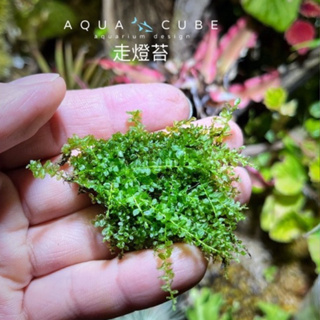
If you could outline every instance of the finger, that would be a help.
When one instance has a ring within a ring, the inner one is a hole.
[[[28,278],[30,267],[28,263],[28,257],[26,253],[25,241],[26,239],[26,231],[28,227],[28,221],[23,214],[23,210],[20,203],[18,194],[9,178],[7,176],[0,172],[0,202],[1,206],[0,217],[0,280],[6,279],[8,284],[10,284],[10,288],[15,290],[25,286],[25,283],[31,279]],[[1,300],[5,297],[1,294],[2,288],[0,291],[0,315],[1,313]]]
[[[119,85],[111,87],[89,90],[68,91],[64,99],[59,108],[52,118],[33,136],[29,139],[16,147],[0,155],[0,168],[12,168],[26,165],[29,160],[34,159],[42,159],[51,157],[59,154],[62,146],[66,142],[67,138],[75,134],[82,137],[89,134],[92,134],[99,138],[108,138],[114,133],[119,132],[125,132],[128,128],[128,120],[129,116],[126,112],[138,109],[142,111],[142,122],[146,125],[146,129],[152,131],[161,129],[173,123],[173,121],[185,119],[189,116],[190,110],[189,102],[181,91],[172,86],[164,84],[132,84],[128,85]]]
[[[242,167],[236,167],[234,170],[236,175],[239,179],[239,181],[234,182],[233,185],[237,188],[239,192],[236,198],[236,200],[243,204],[249,202],[251,195],[252,187],[252,183],[249,175],[246,169]]]
[[[11,179],[14,183],[19,193],[25,215],[28,219],[31,226],[70,214],[90,206],[91,202],[89,198],[86,194],[79,194],[79,188],[77,184],[73,183],[69,183],[47,176],[43,179],[34,179],[32,172],[25,169],[19,169],[8,173]]]
[[[157,278],[162,274],[157,268],[160,262],[154,255],[153,250],[145,250],[140,252],[128,253],[121,260],[115,259],[108,261],[91,261],[69,267],[58,271],[52,274],[36,279],[30,283],[25,292],[25,311],[28,317],[34,320],[41,319],[77,319],[88,318],[103,319],[116,317],[134,310],[146,308],[165,301],[165,293],[160,289],[161,281]],[[173,269],[175,275],[172,288],[182,292],[193,286],[202,279],[206,268],[206,261],[201,253],[197,248],[183,244],[175,245],[172,255]]]
[[[0,153],[5,151],[30,138],[50,119],[61,102],[65,94],[65,84],[62,78],[57,74],[42,74],[38,75],[32,76],[23,79],[23,81],[5,84],[1,83],[0,88]]]
[[[23,294],[22,289],[30,282],[31,278],[29,273],[30,269],[29,259],[27,252],[25,243],[28,224],[27,218],[23,215],[23,211],[19,200],[19,196],[12,183],[7,176],[0,172],[0,203],[1,207],[0,214],[0,299],[0,319],[7,319],[20,318]]]
[[[66,215],[84,208],[90,204],[90,201],[86,195],[78,195],[78,188],[76,184],[63,183],[62,181],[58,181],[47,176],[45,179],[34,179],[30,171],[21,169],[10,172],[10,177],[14,182],[18,190],[27,216],[31,225],[33,225]],[[230,134],[227,138],[226,143],[231,147],[240,147],[243,141],[241,130],[234,122],[230,122]],[[206,125],[210,126],[212,122],[212,118],[208,118],[194,122],[197,124]]]
[[[39,277],[56,271],[63,268],[79,263],[92,260],[110,259],[116,256],[111,253],[109,244],[103,242],[103,237],[99,229],[93,226],[92,221],[96,215],[104,212],[104,208],[97,206],[90,206],[90,207],[62,218],[53,220],[30,228],[28,234],[29,254],[32,267],[31,273],[33,277]]]

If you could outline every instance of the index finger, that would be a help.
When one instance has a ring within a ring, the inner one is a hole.
[[[128,111],[138,110],[142,110],[142,121],[148,131],[158,130],[170,125],[176,120],[180,120],[188,118],[190,111],[189,103],[185,96],[181,91],[174,87],[166,84],[129,84],[89,90],[68,91],[64,99],[56,112],[50,120],[32,137],[0,155],[0,169],[18,168],[25,165],[32,159],[43,159],[52,157],[60,153],[61,146],[66,142],[67,138],[75,134],[81,137],[89,134],[93,134],[98,138],[108,138],[114,133],[119,131],[123,132],[127,130],[128,122]]]

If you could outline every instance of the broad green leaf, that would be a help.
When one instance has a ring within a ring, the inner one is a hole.
[[[306,174],[304,169],[300,162],[291,154],[286,154],[282,162],[278,162],[273,165],[271,169],[272,174],[275,180],[275,186],[276,190],[285,195],[293,195],[298,194],[302,190],[306,180]]]
[[[270,320],[288,320],[291,316],[291,314],[286,311],[282,309],[277,305],[261,301],[261,302],[258,303],[258,306],[263,313],[265,314],[266,318],[263,319]]]
[[[217,293],[215,294],[211,292],[209,288],[202,288],[201,290],[193,289],[191,292],[191,298],[194,299],[194,303],[193,308],[188,309],[186,314],[188,320],[217,320],[221,319],[220,316],[220,310],[224,303],[223,299],[221,294]]]
[[[271,230],[275,223],[274,215],[275,211],[275,200],[274,196],[268,196],[265,201],[263,206],[261,215],[260,220],[260,222],[262,230],[267,231]]]
[[[281,106],[279,111],[282,115],[291,117],[295,116],[298,105],[298,101],[296,100],[292,100],[282,105]]]
[[[312,259],[316,265],[316,271],[319,275],[320,273],[320,230],[319,230],[316,232],[311,234],[308,238],[308,246],[310,254]]]
[[[311,137],[315,138],[319,138],[320,136],[320,123],[319,119],[316,119],[310,118],[305,121],[304,125],[307,131],[310,135]]]
[[[286,31],[292,23],[296,20],[301,2],[301,0],[246,0],[242,0],[242,5],[245,11],[263,23],[271,27],[280,32]]]
[[[266,93],[264,99],[264,103],[268,109],[272,110],[279,111],[281,107],[285,102],[287,98],[287,92],[281,87],[277,87],[279,88],[269,88]]]
[[[312,182],[319,183],[320,181],[320,158],[316,158],[310,165],[309,168],[309,176]]]
[[[320,119],[320,103],[319,101],[314,103],[310,106],[309,110],[310,114],[315,118]]]
[[[299,212],[301,211],[305,201],[303,195],[293,196],[273,195],[269,195],[266,199],[263,206],[260,220],[261,228],[265,231],[269,231],[274,229],[280,221],[282,221],[285,217],[289,215],[293,212]]]
[[[308,158],[310,158],[311,161],[313,159],[311,158],[316,158],[320,156],[320,149],[319,142],[317,143],[318,142],[314,139],[306,139],[304,140],[303,141],[303,151]]]
[[[311,228],[314,221],[311,212],[303,212],[299,213],[295,212],[292,212],[281,219],[269,233],[271,239],[280,242],[288,243],[297,238],[307,231]]]
[[[294,153],[299,147],[296,140],[294,140],[291,134],[287,134],[283,136],[282,141],[284,148],[287,152],[289,152]],[[301,128],[300,128],[295,131],[295,133],[296,135],[305,136],[305,130],[304,130]]]

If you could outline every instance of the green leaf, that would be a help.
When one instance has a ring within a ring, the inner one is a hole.
[[[239,98],[238,98],[234,101],[234,107],[239,107],[237,106],[241,103],[241,99]]]
[[[281,105],[279,112],[281,115],[286,116],[292,117],[295,116],[298,105],[298,101],[296,100],[292,100],[288,102]]]
[[[318,157],[318,158],[311,162],[309,166],[309,176],[312,182],[319,183],[320,181],[320,157]]]
[[[297,238],[303,234],[311,228],[314,222],[314,220],[309,212],[301,213],[292,212],[287,215],[277,223],[273,229],[269,233],[271,239],[280,242],[287,243]]]
[[[291,196],[286,196],[279,194],[277,195],[271,195],[267,197],[265,201],[263,206],[260,220],[261,228],[265,231],[270,231],[274,229],[280,221],[282,221],[285,217],[289,215],[293,212],[300,212],[302,209],[305,202],[303,195]]]
[[[261,301],[258,304],[259,309],[264,313],[266,317],[265,320],[288,320],[291,316],[291,314],[283,309],[277,305]]]
[[[291,154],[286,154],[282,162],[278,162],[273,165],[271,169],[272,174],[275,180],[275,189],[284,195],[294,195],[300,193],[302,190],[306,180],[306,174],[304,169],[300,162]]]
[[[310,254],[312,259],[316,265],[316,271],[319,275],[320,273],[320,230],[318,230],[318,231],[308,236],[308,246]]]
[[[285,102],[287,98],[287,91],[281,87],[277,87],[279,88],[270,88],[266,91],[264,99],[264,103],[268,109],[272,110],[279,111],[281,107]]]
[[[203,288],[200,290],[192,289],[190,293],[191,298],[194,302],[193,306],[187,310],[186,315],[188,320],[220,320],[221,316],[220,311],[224,303],[222,296],[220,293],[213,294],[209,288]]]
[[[309,107],[309,111],[311,115],[315,118],[320,119],[320,101],[314,103]]]
[[[246,12],[250,14],[257,19],[263,23],[271,27],[280,32],[286,31],[289,27],[297,18],[301,2],[301,0],[246,0],[242,0],[242,5]]]
[[[319,119],[308,118],[304,123],[305,128],[312,138],[319,138],[320,136],[320,123]]]

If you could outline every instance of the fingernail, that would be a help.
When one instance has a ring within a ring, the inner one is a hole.
[[[187,97],[188,102],[189,106],[189,113],[188,120],[192,118],[193,114],[193,105],[190,99]]]
[[[32,75],[15,80],[11,82],[10,83],[10,84],[19,85],[30,85],[48,82],[52,82],[58,78],[60,77],[60,75],[56,73],[42,73],[44,74],[40,74]]]

